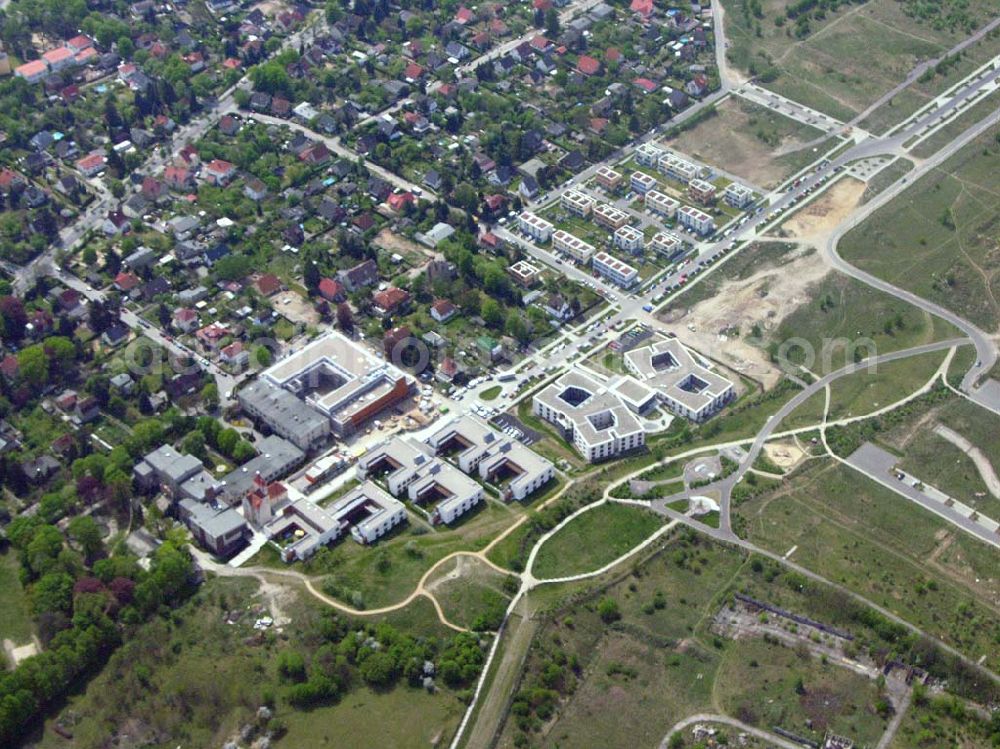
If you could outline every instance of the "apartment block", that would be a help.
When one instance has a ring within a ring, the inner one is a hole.
[[[677,213],[679,223],[684,226],[693,231],[704,236],[709,234],[714,231],[715,227],[714,220],[710,215],[691,206],[683,206]]]
[[[661,147],[653,143],[643,143],[635,150],[635,158],[637,163],[643,166],[657,168],[661,157],[665,154],[665,150]]]
[[[677,211],[681,206],[680,202],[669,196],[656,190],[651,190],[645,194],[645,205],[650,210],[669,219],[673,219]]]
[[[586,265],[591,259],[596,252],[596,248],[592,245],[563,230],[556,230],[552,236],[553,248],[558,251],[564,252],[572,257],[579,262]]]
[[[621,185],[623,181],[623,175],[619,172],[603,164],[597,171],[595,178],[597,183],[606,190],[613,191],[618,189]]]
[[[613,241],[615,246],[624,251],[634,254],[641,254],[644,247],[644,235],[641,231],[629,225],[621,226],[614,234]]]
[[[632,173],[630,180],[630,186],[633,190],[641,195],[645,195],[648,191],[652,190],[658,186],[657,180],[652,176],[644,172],[638,171]]]
[[[551,238],[554,228],[552,224],[533,213],[525,211],[519,215],[518,221],[520,230],[527,235],[539,242],[547,242]]]
[[[560,203],[562,207],[579,217],[588,217],[596,201],[590,196],[578,190],[571,189],[566,191],[562,194]]]
[[[728,185],[725,190],[723,196],[726,203],[735,208],[741,209],[750,204],[753,200],[753,191],[749,188],[741,184],[735,182]]]
[[[698,177],[700,170],[697,165],[670,152],[665,152],[660,157],[657,163],[657,169],[668,176],[685,184]]]
[[[597,204],[593,210],[593,220],[599,225],[604,226],[612,230],[616,230],[629,222],[629,216],[626,212],[611,205],[605,204]]]
[[[688,184],[688,194],[694,200],[704,205],[709,205],[715,202],[717,194],[717,190],[716,186],[709,182],[699,179],[693,179]]]
[[[672,257],[684,247],[684,243],[682,239],[676,235],[670,232],[659,232],[653,236],[648,247],[654,251],[668,257]]]
[[[593,257],[592,264],[593,269],[601,275],[616,284],[624,288],[628,288],[635,284],[638,279],[638,270],[605,252],[599,252]]]

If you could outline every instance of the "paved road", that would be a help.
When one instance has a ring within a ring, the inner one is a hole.
[[[802,746],[773,733],[760,729],[728,716],[717,714],[700,713],[681,720],[670,729],[660,744],[658,749],[668,749],[670,737],[674,734],[698,723],[706,723],[723,724],[737,729],[742,732],[749,734],[783,749],[802,749]]]

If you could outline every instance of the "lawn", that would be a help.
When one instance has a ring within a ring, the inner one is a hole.
[[[449,621],[460,626],[483,630],[496,630],[512,597],[503,588],[506,576],[494,570],[476,558],[461,556],[440,567],[426,586],[434,595]]]
[[[869,202],[882,192],[887,189],[913,169],[914,165],[912,161],[906,158],[897,158],[892,163],[885,167],[867,182],[867,186],[861,200],[862,204]]]
[[[489,388],[485,389],[479,393],[479,398],[485,401],[491,401],[496,399],[502,391],[502,386],[497,385]]]
[[[728,650],[716,675],[715,694],[725,713],[766,729],[779,727],[820,743],[827,730],[853,739],[858,746],[874,746],[884,730],[885,722],[875,713],[875,705],[879,698],[878,688],[873,680],[841,666],[825,663],[797,649],[759,639],[749,639]],[[801,689],[796,688],[801,678]]]
[[[15,552],[8,548],[0,556],[0,640],[10,639],[17,645],[28,644],[33,631],[27,596],[19,580],[20,563]]]
[[[996,252],[996,229],[1000,213],[1000,202],[996,198],[996,175],[1000,169],[1000,146],[996,141],[1000,126],[994,126],[876,212],[841,240],[840,251],[845,259],[863,269],[952,310],[987,330],[996,330],[1000,325],[999,279],[1000,257]]]
[[[990,745],[990,728],[988,722],[973,712],[965,709],[948,695],[930,697],[920,689],[903,719],[889,749],[911,749],[916,746],[925,749],[979,749]]]
[[[997,574],[995,550],[971,539],[930,513],[845,466],[826,460],[812,462],[789,478],[773,492],[744,501],[738,506],[735,523],[744,537],[781,555],[797,546],[791,560],[864,595],[963,652],[974,660],[984,656],[989,667],[996,668],[1000,660],[995,644],[1000,634],[1000,620],[995,602],[1000,593],[1000,578]],[[948,553],[956,543],[962,548],[952,556]]]
[[[563,577],[597,570],[618,558],[650,536],[663,525],[663,518],[642,508],[614,503],[606,503],[582,513],[545,542],[538,551],[532,573],[539,579]]]

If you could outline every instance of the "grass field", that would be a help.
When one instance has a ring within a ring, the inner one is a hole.
[[[772,352],[779,354],[794,364],[805,364],[813,373],[826,374],[853,362],[855,350],[863,358],[873,353],[886,353],[956,336],[958,332],[945,322],[882,292],[840,274],[830,273],[809,292],[810,299],[785,318],[771,337]]]
[[[870,201],[914,168],[913,162],[905,158],[897,158],[868,181],[866,189],[862,197],[862,204]]]
[[[1000,213],[1000,203],[997,199],[995,175],[1000,171],[1000,145],[996,140],[1000,127],[993,127],[875,213],[841,240],[839,251],[849,262],[952,310],[989,331],[995,331],[1000,325],[1000,303],[997,299],[1000,257],[996,251],[996,234]]]
[[[947,354],[945,350],[880,364],[875,372],[861,371],[834,381],[831,385],[831,398],[828,418],[832,420],[863,415],[884,407],[907,396],[926,384],[935,373]]]
[[[510,601],[510,595],[503,587],[506,576],[494,570],[476,558],[462,556],[450,561],[435,571],[427,586],[441,606],[447,618],[456,625],[483,630],[493,630],[497,628]]]
[[[502,390],[501,386],[497,385],[484,390],[479,393],[480,398],[485,401],[491,401],[497,398]]]
[[[874,709],[880,696],[873,680],[845,668],[827,663],[790,647],[752,638],[726,652],[716,676],[716,696],[725,713],[760,726],[778,726],[815,741],[822,741],[825,731],[851,737],[858,746],[875,746],[886,725]],[[800,678],[802,682],[801,694],[795,689]]]
[[[1000,576],[997,572],[995,550],[960,533],[936,517],[847,467],[827,461],[815,461],[788,478],[776,491],[742,502],[736,513],[748,539],[782,555],[797,546],[791,560],[856,591],[935,635],[975,660],[983,656],[992,669],[1000,660],[995,644],[1000,634],[997,599],[1000,594]]]
[[[9,549],[0,555],[0,640],[10,639],[17,645],[27,644],[32,635],[33,629],[28,607],[28,600],[19,578],[20,564],[16,553]]]
[[[790,148],[807,143],[822,136],[822,131],[736,96],[731,96],[716,105],[714,114],[667,141],[667,145],[707,163],[720,168],[760,188],[772,189],[819,157],[810,149],[804,149],[781,156],[774,155],[777,148]]]
[[[968,3],[944,2],[937,7],[925,5],[920,9],[932,17],[922,21],[905,13],[915,5],[891,0],[874,0],[861,4],[848,3],[833,12],[803,14],[801,19],[784,19],[780,27],[775,22],[791,4],[793,0],[762,0],[759,18],[748,10],[751,4],[726,0],[726,24],[731,46],[727,56],[736,67],[774,79],[764,85],[796,101],[846,121],[861,112],[905,77],[920,61],[941,55],[974,29],[987,23],[991,6],[988,0]],[[911,106],[901,106],[904,115]]]
[[[663,518],[642,508],[614,503],[605,503],[581,514],[543,544],[539,549],[532,572],[539,579],[563,577],[597,570],[616,559],[647,538],[663,525]]]
[[[917,746],[923,749],[978,749],[990,745],[989,728],[986,720],[969,710],[965,710],[962,705],[948,696],[930,697],[918,694],[903,718],[898,731],[888,748],[893,749],[910,749]]]

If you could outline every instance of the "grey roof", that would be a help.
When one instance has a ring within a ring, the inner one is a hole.
[[[279,476],[285,474],[304,459],[305,453],[289,441],[274,434],[260,441],[257,445],[259,452],[257,456],[222,478],[223,491],[227,497],[243,497],[251,487],[254,477],[258,472],[265,476]]]
[[[220,538],[247,526],[244,518],[232,508],[219,509],[208,504],[189,499],[183,499],[180,504],[189,516],[188,524],[201,529],[204,534],[213,538]]]
[[[262,415],[264,419],[276,429],[291,434],[299,431],[308,432],[327,423],[327,419],[315,409],[288,391],[266,380],[258,380],[241,389],[238,396],[241,403],[248,404]]]
[[[145,456],[144,461],[160,476],[174,483],[182,482],[203,468],[201,461],[191,455],[182,454],[167,444],[158,448]]]

